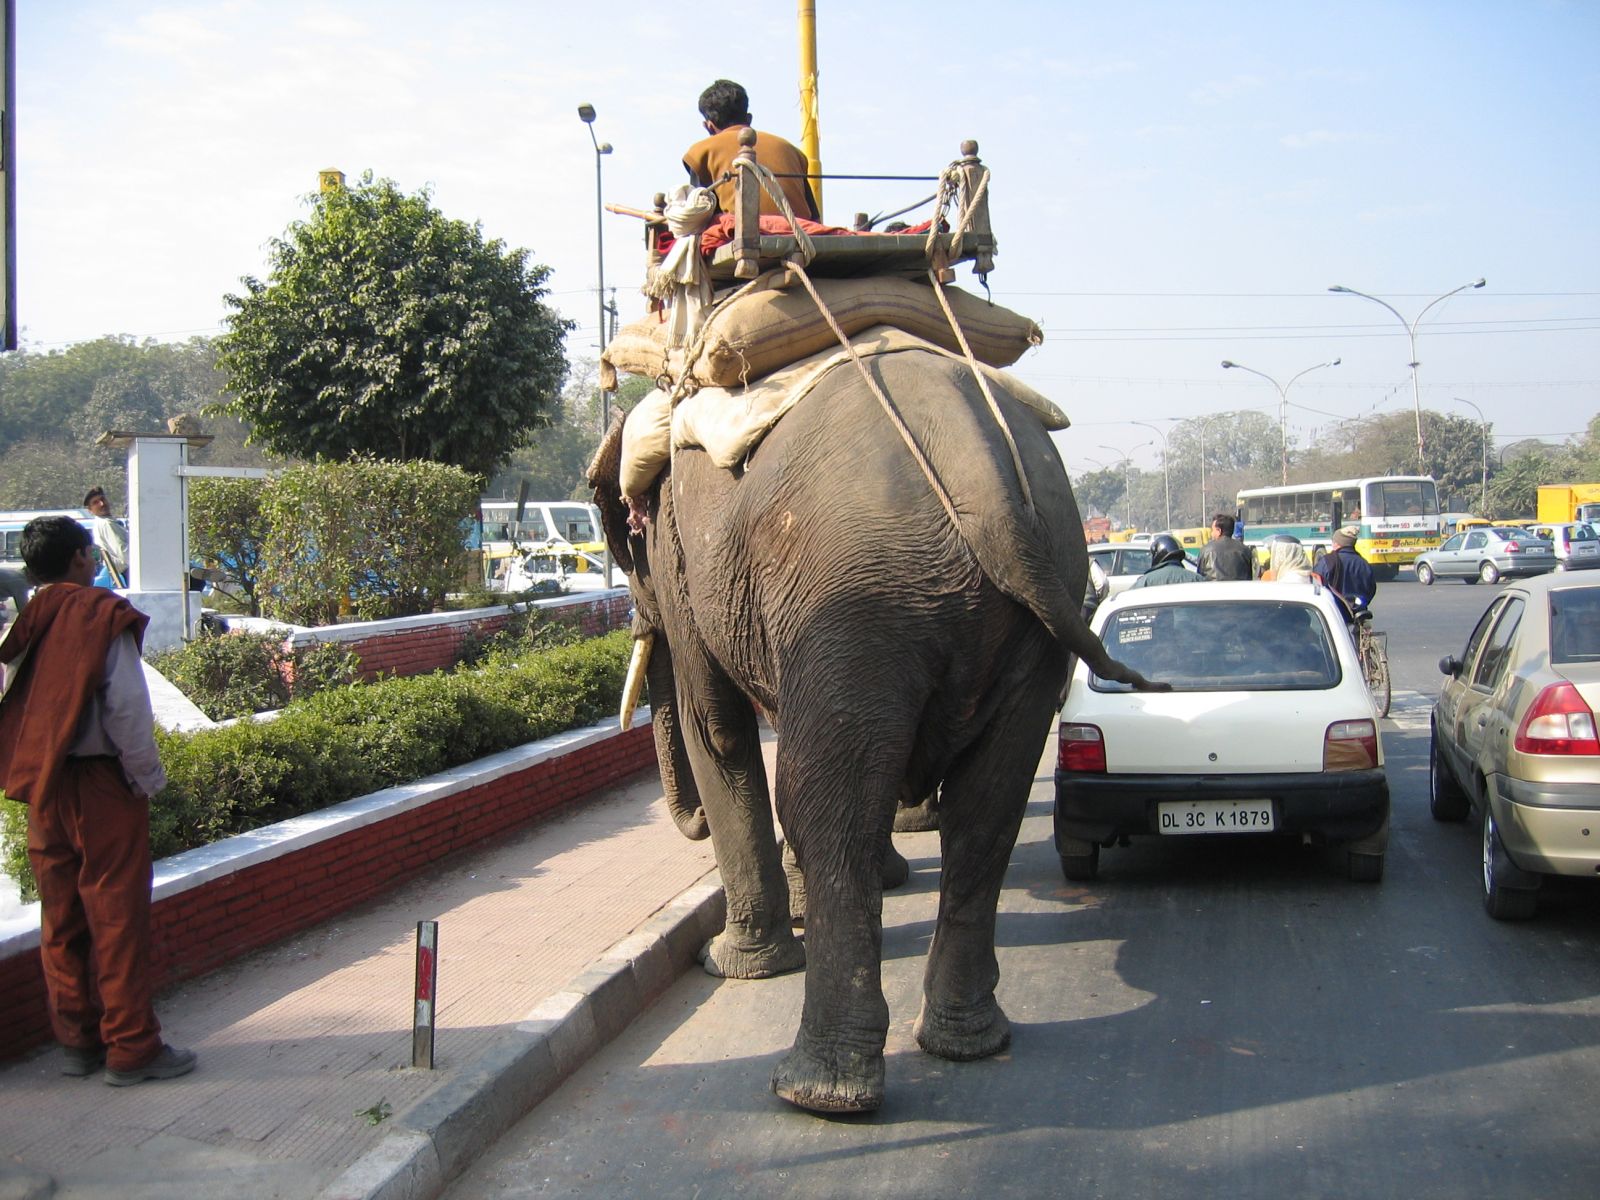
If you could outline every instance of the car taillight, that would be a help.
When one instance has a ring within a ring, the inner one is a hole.
[[[1519,552],[1521,548],[1518,542],[1514,541],[1505,542],[1505,548],[1511,553]]]
[[[1059,732],[1058,769],[1065,771],[1105,773],[1107,769],[1105,747],[1101,730],[1094,725],[1062,722]]]
[[[1514,748],[1521,753],[1552,755],[1600,755],[1594,714],[1571,683],[1563,682],[1545,687],[1534,700],[1526,712],[1515,735]]]
[[[1327,727],[1324,740],[1323,771],[1342,771],[1372,769],[1378,767],[1378,743],[1375,723],[1368,719],[1335,722]]]

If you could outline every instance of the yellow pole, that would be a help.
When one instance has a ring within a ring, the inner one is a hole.
[[[808,159],[808,171],[814,176],[822,174],[819,143],[815,0],[798,0],[800,57],[801,147]],[[823,202],[821,179],[811,179],[810,184],[820,218]]]

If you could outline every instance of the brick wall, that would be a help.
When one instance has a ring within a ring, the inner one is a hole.
[[[407,786],[361,798],[156,863],[151,946],[158,988],[189,978],[313,925],[385,891],[439,859],[590,795],[656,764],[650,722],[643,713],[630,731],[621,732],[615,720],[497,755]],[[0,939],[0,1059],[13,1057],[51,1038],[38,950],[37,928]]]
[[[360,656],[362,676],[368,680],[379,674],[409,676],[448,667],[459,660],[469,639],[484,639],[506,627],[511,617],[511,607],[501,607],[332,626],[294,633],[286,642],[290,649],[331,642],[343,645]],[[536,609],[547,619],[577,628],[586,638],[629,626],[631,599],[626,589],[533,602]]]

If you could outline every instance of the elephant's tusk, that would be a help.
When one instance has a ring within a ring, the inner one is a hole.
[[[653,646],[654,633],[647,633],[634,641],[621,702],[620,717],[621,729],[625,731],[631,728],[632,718],[644,686],[646,670]]]

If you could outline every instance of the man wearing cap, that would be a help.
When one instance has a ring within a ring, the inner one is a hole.
[[[1332,535],[1333,549],[1319,560],[1312,572],[1343,599],[1354,612],[1370,607],[1378,584],[1370,564],[1353,548],[1360,532],[1356,526],[1343,526]]]

